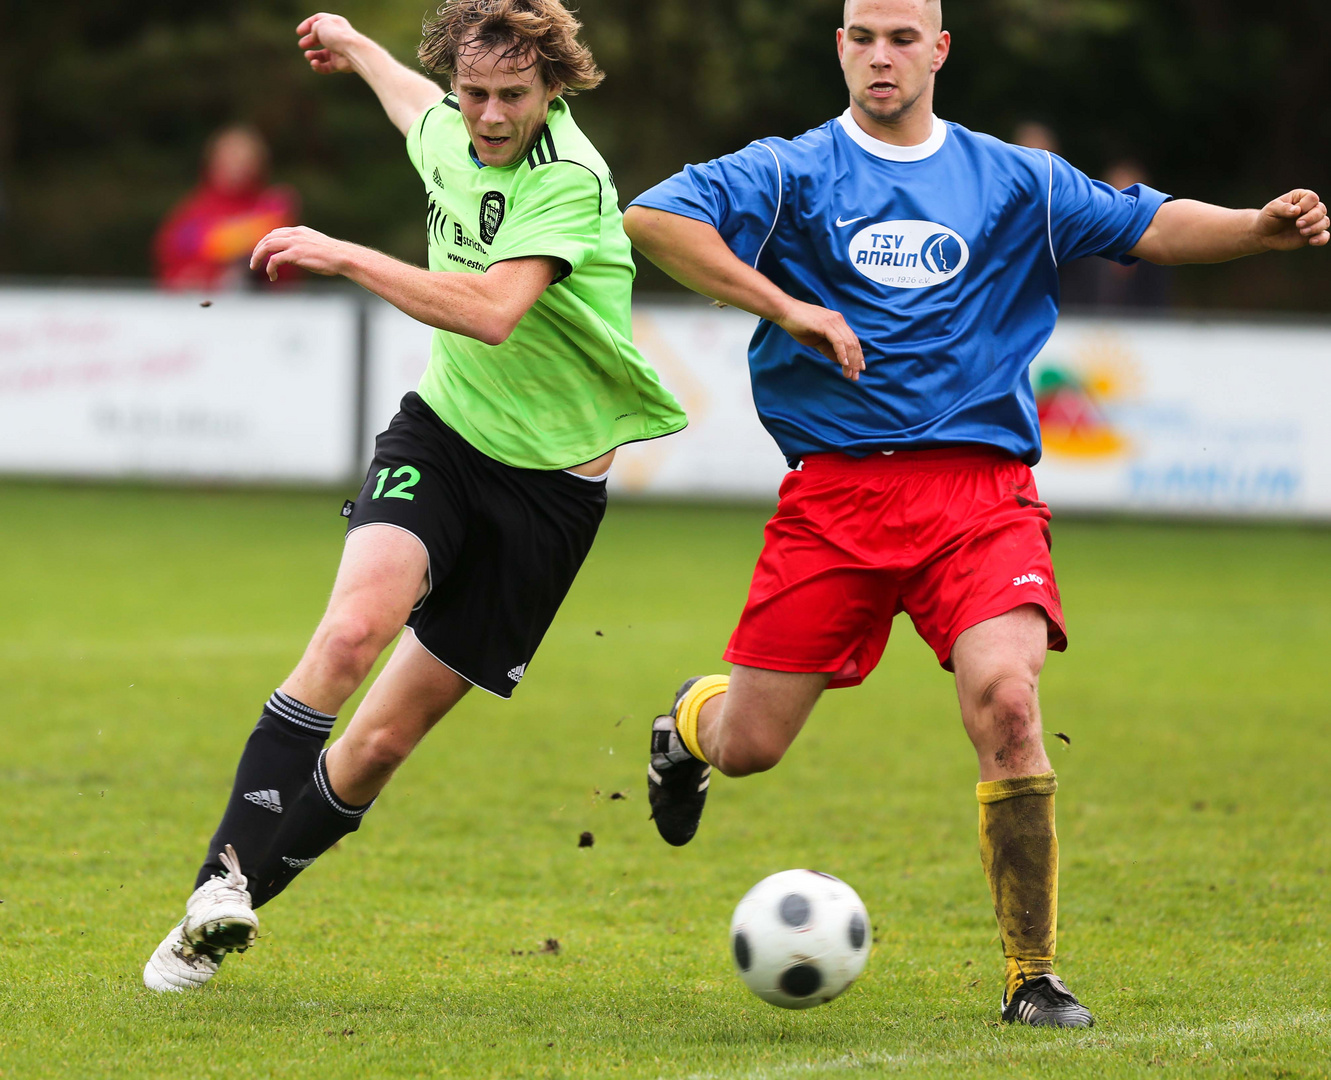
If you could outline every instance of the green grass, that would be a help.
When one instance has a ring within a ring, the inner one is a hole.
[[[975,843],[974,761],[957,718],[952,686],[903,618],[881,668],[864,688],[830,693],[780,769],[742,782],[717,781],[700,836],[687,849],[667,849],[648,822],[643,782],[645,727],[683,675],[716,669],[761,539],[759,511],[614,505],[592,556],[512,704],[474,695],[425,742],[361,829],[264,912],[264,939],[201,993],[158,998],[140,987],[142,962],[178,914],[229,784],[235,757],[265,697],[294,664],[321,610],[340,551],[339,495],[131,490],[3,484],[0,501],[0,1076],[485,1077],[1158,1076],[1327,1076],[1331,1026],[1327,822],[1331,531],[1061,522],[1055,544],[1074,648],[1050,661],[1042,691],[1048,727],[1072,736],[1070,750],[1053,740],[1063,857],[1060,970],[1099,1019],[1088,1033],[1049,1033],[995,1025],[1001,963]],[[751,997],[732,973],[725,936],[732,905],[759,877],[794,865],[828,869],[853,883],[872,912],[877,943],[865,976],[843,999],[807,1013],[780,1012]]]

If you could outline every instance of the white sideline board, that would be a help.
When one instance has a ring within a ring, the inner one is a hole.
[[[219,295],[211,297],[120,290],[17,288],[0,290],[0,471],[73,477],[142,477],[255,482],[339,482],[353,473],[359,307],[345,297]]]
[[[428,360],[431,330],[380,301],[348,295],[219,295],[205,308],[201,298],[130,289],[0,288],[0,473],[81,477],[139,477],[250,482],[343,483],[364,472],[377,433],[391,421],[403,393],[415,387]],[[1331,520],[1331,324],[1172,319],[1095,319],[1064,317],[1031,369],[1043,413],[1045,456],[1035,470],[1041,493],[1054,509],[1175,515],[1262,516]],[[754,414],[746,349],[757,320],[741,312],[694,303],[641,302],[634,306],[634,339],[691,416],[689,428],[677,435],[621,448],[611,475],[611,491],[622,495],[773,502],[787,464]],[[365,312],[364,403],[357,403],[361,312]],[[363,404],[365,424],[356,431],[357,404]]]
[[[1191,320],[1125,320],[1071,318],[1063,319],[1031,369],[1036,388],[1053,373],[1055,383],[1067,379],[1072,392],[1066,403],[1041,394],[1044,456],[1035,471],[1040,492],[1053,509],[1171,514],[1331,519],[1331,326]]]
[[[1171,319],[1096,319],[1064,317],[1030,370],[1045,415],[1043,460],[1035,469],[1041,494],[1054,510],[1331,519],[1331,326]],[[689,427],[676,435],[620,448],[609,484],[616,494],[773,502],[787,464],[754,412],[746,352],[757,319],[742,312],[700,305],[643,302],[634,307],[634,340],[690,415]],[[370,322],[369,437],[361,458],[368,462],[373,434],[387,425],[403,392],[415,386],[428,358],[430,330],[386,305],[375,305]]]
[[[361,472],[367,468],[373,455],[375,438],[386,428],[397,412],[403,395],[417,387],[429,361],[433,329],[413,319],[385,302],[371,300],[367,328],[367,364],[365,386],[365,427],[359,452]]]

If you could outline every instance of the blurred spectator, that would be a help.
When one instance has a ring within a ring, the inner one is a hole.
[[[173,209],[157,231],[153,248],[158,283],[168,289],[239,289],[264,278],[262,274],[249,272],[248,259],[255,244],[271,229],[298,223],[299,197],[289,187],[268,185],[269,151],[259,131],[241,124],[215,131],[205,146],[201,183]],[[283,266],[278,279],[290,279],[300,274],[294,267]]]
[[[1014,130],[1012,140],[1015,145],[1059,154],[1059,140],[1054,131],[1047,125],[1039,121],[1027,120],[1018,124]]]
[[[1096,309],[1129,308],[1145,309],[1169,307],[1173,302],[1173,269],[1141,261],[1128,267],[1108,259],[1092,257],[1070,262],[1061,268],[1062,301],[1065,305]],[[1149,182],[1149,177],[1144,167],[1137,161],[1125,159],[1111,165],[1104,179],[1106,183],[1118,190],[1123,190],[1136,184]]]

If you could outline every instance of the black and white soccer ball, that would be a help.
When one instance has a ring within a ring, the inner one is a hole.
[[[738,904],[731,922],[731,952],[741,978],[751,991],[772,1005],[800,1010],[828,1002],[848,988],[864,969],[870,949],[870,923],[864,904],[850,886],[834,876],[802,868],[773,874],[754,886]]]

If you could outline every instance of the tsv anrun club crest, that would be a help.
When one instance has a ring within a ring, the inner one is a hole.
[[[958,275],[970,260],[969,244],[958,233],[934,222],[914,220],[880,222],[862,229],[850,241],[849,254],[854,267],[866,277],[880,284],[897,288],[919,289],[941,284]]]

